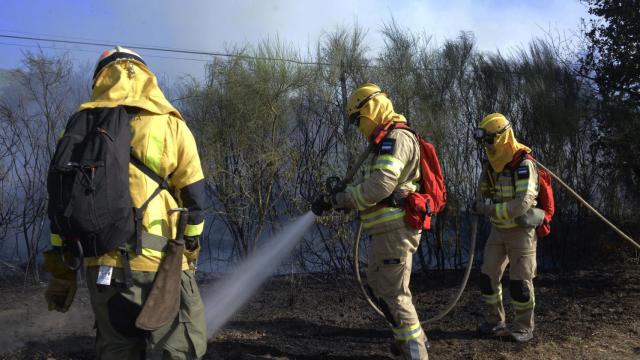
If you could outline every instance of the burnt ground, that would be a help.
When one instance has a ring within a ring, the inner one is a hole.
[[[473,283],[478,273],[472,273],[471,284],[458,305],[445,319],[425,327],[432,345],[429,351],[431,359],[640,359],[640,266],[636,260],[623,265],[611,265],[567,273],[541,273],[535,281],[537,298],[536,337],[528,344],[517,344],[505,339],[478,337],[474,328],[481,322],[477,291]],[[390,333],[385,324],[368,306],[362,297],[355,281],[350,276],[339,279],[318,275],[295,275],[274,278],[217,334],[210,339],[206,359],[330,359],[394,359],[389,351]],[[70,313],[62,314],[47,311],[42,294],[45,285],[24,287],[21,282],[4,282],[0,287],[1,359],[92,359],[93,321],[86,289],[80,290]],[[461,277],[461,272],[414,273],[412,287],[420,316],[424,318],[434,315],[447,303],[457,287]],[[203,290],[210,288],[211,282],[203,282]],[[509,295],[506,289],[505,298],[508,304]]]

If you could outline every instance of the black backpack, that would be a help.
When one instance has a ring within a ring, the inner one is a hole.
[[[167,180],[162,178],[133,156],[131,152],[131,139],[130,120],[139,112],[138,108],[123,106],[112,108],[98,108],[83,110],[74,114],[70,119],[62,137],[59,141],[50,164],[47,181],[47,188],[49,196],[48,213],[52,232],[61,235],[64,245],[69,245],[77,257],[90,256],[98,256],[117,249],[124,250],[125,243],[129,242],[139,255],[141,251],[141,225],[144,212],[149,202],[161,191],[169,188]],[[140,208],[133,208],[129,187],[129,164],[131,162],[160,185]]]

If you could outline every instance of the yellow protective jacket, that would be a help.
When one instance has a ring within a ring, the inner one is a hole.
[[[537,204],[536,199],[538,195],[538,173],[536,165],[531,160],[525,159],[520,164],[515,170],[506,167],[500,172],[496,172],[488,165],[484,167],[479,183],[479,191],[482,196],[491,200],[492,206],[487,208],[485,215],[489,216],[492,224],[496,227],[502,229],[508,229],[518,227],[514,218],[525,215],[526,211]]]
[[[81,105],[79,110],[103,107],[109,108],[123,105],[136,107],[141,110],[131,121],[132,140],[131,145],[133,154],[157,174],[164,178],[169,177],[169,185],[177,194],[177,202],[168,191],[162,191],[149,204],[143,218],[143,230],[147,233],[143,238],[142,255],[136,255],[132,249],[129,253],[131,269],[135,271],[157,271],[164,252],[160,250],[167,239],[176,237],[178,213],[170,213],[169,209],[181,206],[190,209],[185,236],[199,236],[204,228],[203,212],[205,199],[204,190],[204,178],[194,138],[178,111],[167,101],[158,87],[156,77],[142,64],[128,59],[107,65],[97,78],[91,100]],[[130,194],[134,207],[139,208],[151,195],[158,185],[155,181],[147,176],[132,164],[129,164],[129,176]],[[85,258],[85,265],[90,266],[104,265],[118,267],[122,267],[121,257],[116,250],[102,256]],[[52,246],[60,246],[62,242],[58,234],[51,234]],[[183,257],[183,271],[189,268],[186,257]]]
[[[402,192],[414,192],[418,189],[420,178],[420,147],[415,135],[409,131],[400,129],[394,129],[382,140],[371,161],[367,174],[361,183],[347,188],[345,192],[336,194],[334,207],[339,208],[348,208],[360,210],[363,227],[371,235],[382,234],[405,226],[404,219],[405,212],[402,208],[386,206],[379,203],[393,193]]]

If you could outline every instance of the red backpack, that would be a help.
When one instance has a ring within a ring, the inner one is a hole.
[[[404,205],[405,215],[405,222],[415,229],[426,230],[431,230],[431,217],[444,209],[446,202],[446,191],[444,179],[439,161],[434,146],[418,134],[405,123],[394,123],[392,122],[383,124],[374,130],[370,136],[370,140],[374,145],[378,145],[388,134],[392,129],[404,129],[413,133],[417,138],[420,148],[420,168],[422,181],[419,190],[411,193],[406,197]]]
[[[542,168],[538,167],[538,173],[539,191],[537,199],[537,207],[541,209],[545,212],[543,223],[536,228],[536,233],[538,238],[542,238],[550,234],[551,231],[550,224],[555,211],[555,204],[550,174]],[[511,170],[516,169],[523,160],[528,159],[533,161],[535,157],[523,150],[521,150],[514,155],[514,159],[507,165]]]

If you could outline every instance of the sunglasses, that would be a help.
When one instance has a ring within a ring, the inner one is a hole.
[[[382,94],[382,92],[381,91],[377,91],[372,93],[363,99],[356,107],[356,109],[360,109],[369,101],[376,96]],[[355,125],[353,126],[359,127],[360,115],[360,111],[357,111],[349,115],[349,120],[350,124]]]
[[[507,125],[495,133],[490,133],[485,130],[486,129],[480,128],[476,128],[474,131],[473,136],[476,141],[485,141],[483,142],[489,145],[494,144],[496,137],[504,132],[512,126],[509,122]]]

